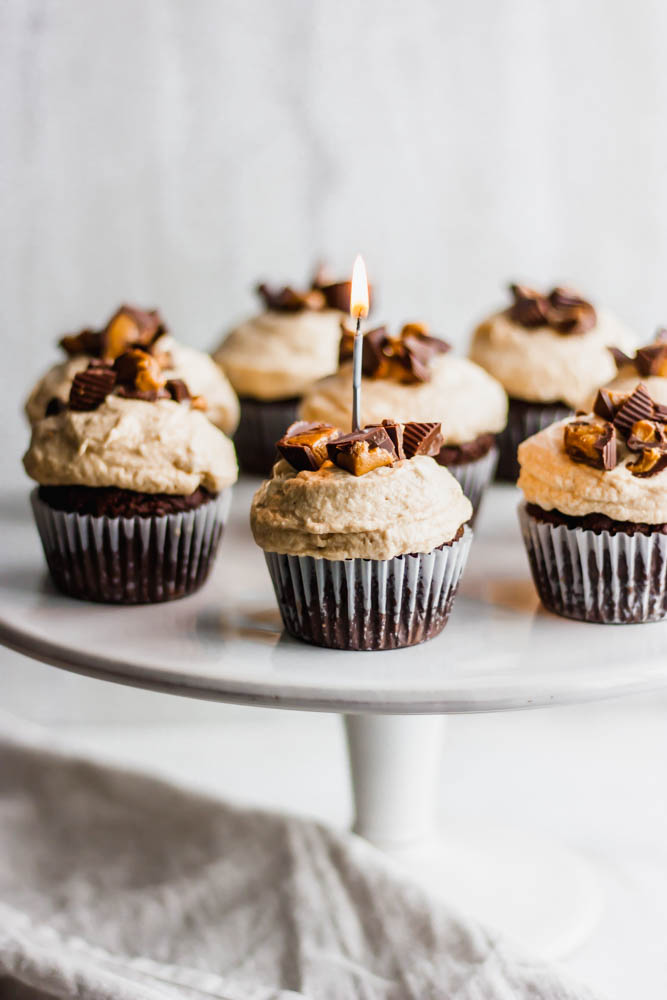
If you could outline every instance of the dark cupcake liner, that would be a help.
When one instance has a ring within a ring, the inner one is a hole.
[[[113,517],[72,513],[56,510],[40,499],[36,488],[31,495],[32,507],[49,570],[56,586],[67,595],[83,600],[117,604],[144,604],[174,600],[195,592],[206,580],[218,547],[231,501],[231,490],[227,490],[191,511],[151,516]]]
[[[408,554],[385,560],[354,559],[338,560],[288,555],[266,552],[265,556],[285,628],[294,637],[319,646],[349,650],[384,650],[414,645],[438,635],[445,627],[468,554],[472,538],[472,530],[466,526],[461,537],[450,545],[444,545],[426,554]]]
[[[642,623],[667,619],[667,536],[660,533],[648,534],[599,531],[542,522],[526,510],[526,503],[522,502],[519,508],[519,518],[535,585],[545,607],[559,615],[583,621],[609,624]]]
[[[298,419],[298,408],[301,401],[299,397],[276,401],[261,401],[243,396],[240,400],[240,423],[234,435],[234,442],[240,467],[244,472],[266,476],[270,474],[273,465],[277,459],[276,442],[284,433],[287,427]]]
[[[478,459],[469,462],[449,465],[444,465],[457,480],[461,486],[463,492],[469,499],[473,507],[473,521],[477,514],[484,492],[493,480],[498,460],[499,450],[494,446],[487,454]]]
[[[553,404],[532,403],[510,398],[507,425],[497,438],[500,451],[496,474],[496,480],[515,483],[519,475],[519,466],[517,456],[518,446],[522,441],[553,423],[572,415],[572,410],[564,404],[557,403]]]

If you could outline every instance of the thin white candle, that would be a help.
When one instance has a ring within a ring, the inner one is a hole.
[[[361,330],[361,319],[368,315],[369,305],[368,283],[365,265],[362,257],[358,255],[355,260],[354,264],[351,288],[350,313],[352,317],[356,319],[356,327],[353,348],[353,394],[352,417],[352,431],[360,430],[361,416],[361,395],[363,334]]]

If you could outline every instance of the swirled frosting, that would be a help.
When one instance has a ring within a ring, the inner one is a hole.
[[[114,487],[144,493],[190,494],[200,486],[215,494],[237,479],[236,455],[231,441],[200,412],[170,400],[148,402],[111,395],[97,409],[90,411],[67,410],[39,421],[34,425],[30,447],[24,457],[24,466],[29,476],[41,485],[81,485],[91,487]]]
[[[221,365],[239,395],[265,401],[270,401],[300,396],[312,382],[336,370],[341,332],[340,324],[345,315],[334,308],[319,311],[307,310],[291,313],[267,311],[245,322],[230,332],[213,356],[216,362]]]
[[[390,378],[362,378],[362,425],[381,423],[383,419],[390,417],[400,422],[417,421],[441,421],[444,443],[455,445],[471,441],[481,434],[498,432],[504,428],[507,416],[507,396],[499,382],[474,362],[449,354],[435,356],[430,363],[432,375],[430,382],[404,384]],[[337,373],[316,383],[302,401],[300,413],[304,420],[329,423],[339,427],[349,427],[351,423],[352,381],[352,365],[345,363]]]
[[[317,471],[296,472],[284,459],[275,464],[272,478],[262,484],[254,497],[251,510],[251,525],[255,541],[266,551],[331,559],[361,558],[384,559],[411,552],[427,552],[454,538],[461,526],[471,518],[472,508],[453,476],[431,458],[423,456],[382,467],[357,477],[328,462]]]
[[[546,326],[528,329],[512,321],[505,310],[494,314],[479,325],[473,335],[470,357],[499,380],[511,397],[531,402],[563,402],[575,409],[585,406],[593,392],[614,377],[616,366],[608,347],[615,346],[625,351],[633,348],[636,342],[635,336],[611,314],[598,308],[596,325],[585,333],[565,336]]]
[[[667,469],[647,479],[634,476],[625,466],[637,456],[627,455],[612,470],[604,471],[573,461],[566,452],[563,443],[564,427],[568,419],[553,424],[519,444],[518,456],[521,469],[518,484],[528,502],[536,504],[545,510],[556,510],[564,514],[579,517],[594,513],[603,514],[615,520],[654,524],[667,522]]]
[[[207,404],[206,415],[215,425],[229,435],[235,430],[239,419],[239,403],[230,383],[219,367],[206,353],[182,344],[167,334],[157,341],[155,348],[158,353],[168,353],[172,360],[171,367],[163,372],[166,379],[180,379],[184,381],[192,394],[204,396]],[[90,358],[82,353],[53,366],[37,383],[31,392],[24,408],[32,425],[44,416],[47,405],[54,396],[66,403],[74,375],[86,369]]]

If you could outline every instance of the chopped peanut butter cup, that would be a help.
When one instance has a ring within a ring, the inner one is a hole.
[[[290,426],[284,436],[277,442],[276,447],[285,460],[298,471],[318,469],[327,459],[327,444],[342,434],[338,429],[330,425],[299,421]]]
[[[608,471],[615,467],[617,458],[616,441],[614,425],[607,421],[601,422],[573,421],[565,425],[564,432],[564,448],[573,461],[586,464],[594,468]]]

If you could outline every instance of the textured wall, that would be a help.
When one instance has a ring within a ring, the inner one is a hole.
[[[24,434],[16,410],[25,385],[52,356],[55,335],[82,323],[101,321],[121,298],[161,305],[176,332],[200,346],[211,345],[220,329],[253,306],[250,290],[258,276],[300,280],[320,254],[345,271],[360,248],[381,294],[381,314],[393,321],[409,316],[430,319],[448,338],[463,343],[473,319],[498,300],[506,278],[569,279],[600,299],[605,299],[648,334],[667,314],[667,252],[666,7],[659,2],[508,0],[415,0],[411,2],[322,0],[5,0],[0,6],[0,202],[2,210],[0,286],[5,354],[0,368],[12,442],[18,450]]]

